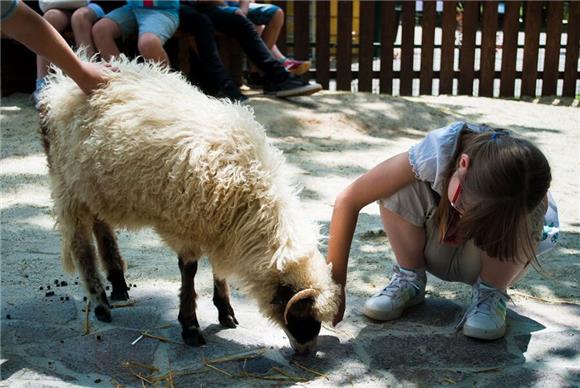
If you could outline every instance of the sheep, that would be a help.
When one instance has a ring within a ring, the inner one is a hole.
[[[314,349],[322,322],[331,320],[338,308],[339,288],[332,279],[331,268],[319,251],[317,226],[302,211],[296,190],[281,152],[269,143],[263,127],[256,121],[250,108],[209,97],[187,82],[182,75],[151,63],[140,63],[122,56],[111,63],[119,71],[110,73],[108,83],[88,97],[58,69],[54,69],[41,95],[41,130],[47,156],[56,223],[61,235],[63,268],[68,272],[78,269],[94,307],[96,318],[107,323],[112,320],[109,302],[95,263],[98,252],[112,286],[111,300],[125,300],[129,298],[125,277],[125,263],[119,252],[114,229],[152,227],[177,255],[181,278],[179,321],[184,342],[196,346],[205,344],[196,315],[194,280],[199,258],[207,255],[212,265],[214,280],[214,301],[221,325],[234,328],[238,323],[231,305],[227,279],[236,278],[246,292],[257,301],[261,312],[285,331],[293,348],[300,353]]]

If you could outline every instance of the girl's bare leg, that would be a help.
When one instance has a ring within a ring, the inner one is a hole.
[[[398,265],[406,269],[421,269],[426,267],[424,252],[426,237],[424,228],[412,224],[397,214],[381,206],[380,211],[384,229],[391,245]]]

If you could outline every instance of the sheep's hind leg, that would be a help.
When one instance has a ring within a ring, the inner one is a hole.
[[[237,324],[239,324],[235,316],[234,311],[230,303],[230,292],[229,287],[226,281],[218,278],[214,274],[214,289],[213,304],[217,307],[218,311],[218,318],[220,323],[225,327],[231,328],[235,328]]]
[[[107,280],[112,284],[112,289],[110,299],[116,301],[129,300],[128,289],[125,279],[124,272],[125,264],[120,254],[114,232],[108,224],[100,220],[95,220],[93,226],[93,230],[98,246],[99,253],[107,271]]]
[[[80,274],[84,281],[86,287],[88,291],[91,302],[96,306],[94,310],[97,319],[104,322],[110,322],[112,321],[109,303],[99,275],[96,263],[96,256],[94,247],[92,243],[91,236],[89,228],[82,227],[82,229],[77,229],[74,234],[71,246],[73,254],[78,262],[78,266]]]
[[[182,338],[186,344],[194,346],[201,346],[207,344],[200,331],[196,313],[196,296],[194,284],[194,278],[196,274],[198,265],[197,262],[197,257],[190,256],[186,257],[180,255],[178,258],[182,281],[180,296],[180,309],[178,319],[182,327]]]

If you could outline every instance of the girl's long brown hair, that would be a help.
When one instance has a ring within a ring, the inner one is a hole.
[[[538,264],[535,251],[540,236],[533,236],[530,215],[542,202],[546,195],[551,182],[551,173],[549,164],[542,152],[529,141],[515,137],[505,130],[498,129],[481,133],[475,133],[464,127],[460,133],[456,151],[449,166],[445,172],[444,188],[437,212],[437,217],[441,240],[446,235],[454,210],[446,196],[450,179],[458,167],[459,157],[464,153],[470,157],[470,164],[462,183],[463,188],[461,196],[464,213],[459,222],[459,237],[465,240],[473,239],[476,246],[484,251],[491,257],[504,261]]]

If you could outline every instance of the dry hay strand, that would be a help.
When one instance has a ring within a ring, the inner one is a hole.
[[[89,318],[90,310],[90,301],[88,298],[87,301],[85,305],[85,312],[83,328],[83,335],[88,335],[90,332],[90,322]]]
[[[203,362],[207,365],[208,364],[214,364],[235,361],[244,361],[257,358],[263,355],[267,350],[265,347],[256,351],[249,351],[225,356],[211,360],[206,360]]]
[[[292,361],[292,365],[294,365],[299,368],[306,371],[316,375],[322,377],[326,378],[327,380],[329,379],[327,375],[323,373],[306,367],[296,361]]]
[[[530,299],[542,302],[551,304],[572,305],[577,306],[578,304],[572,301],[556,299],[550,299],[542,298],[531,295],[518,291],[514,290],[510,290],[509,294],[522,297],[526,299]]]
[[[144,337],[145,337],[158,340],[161,342],[168,343],[172,343],[180,345],[182,345],[182,343],[177,342],[165,337],[154,335],[145,331],[140,334]]]
[[[137,304],[137,301],[135,300],[129,300],[131,301],[116,303],[111,305],[112,308],[117,308],[132,307]]]

